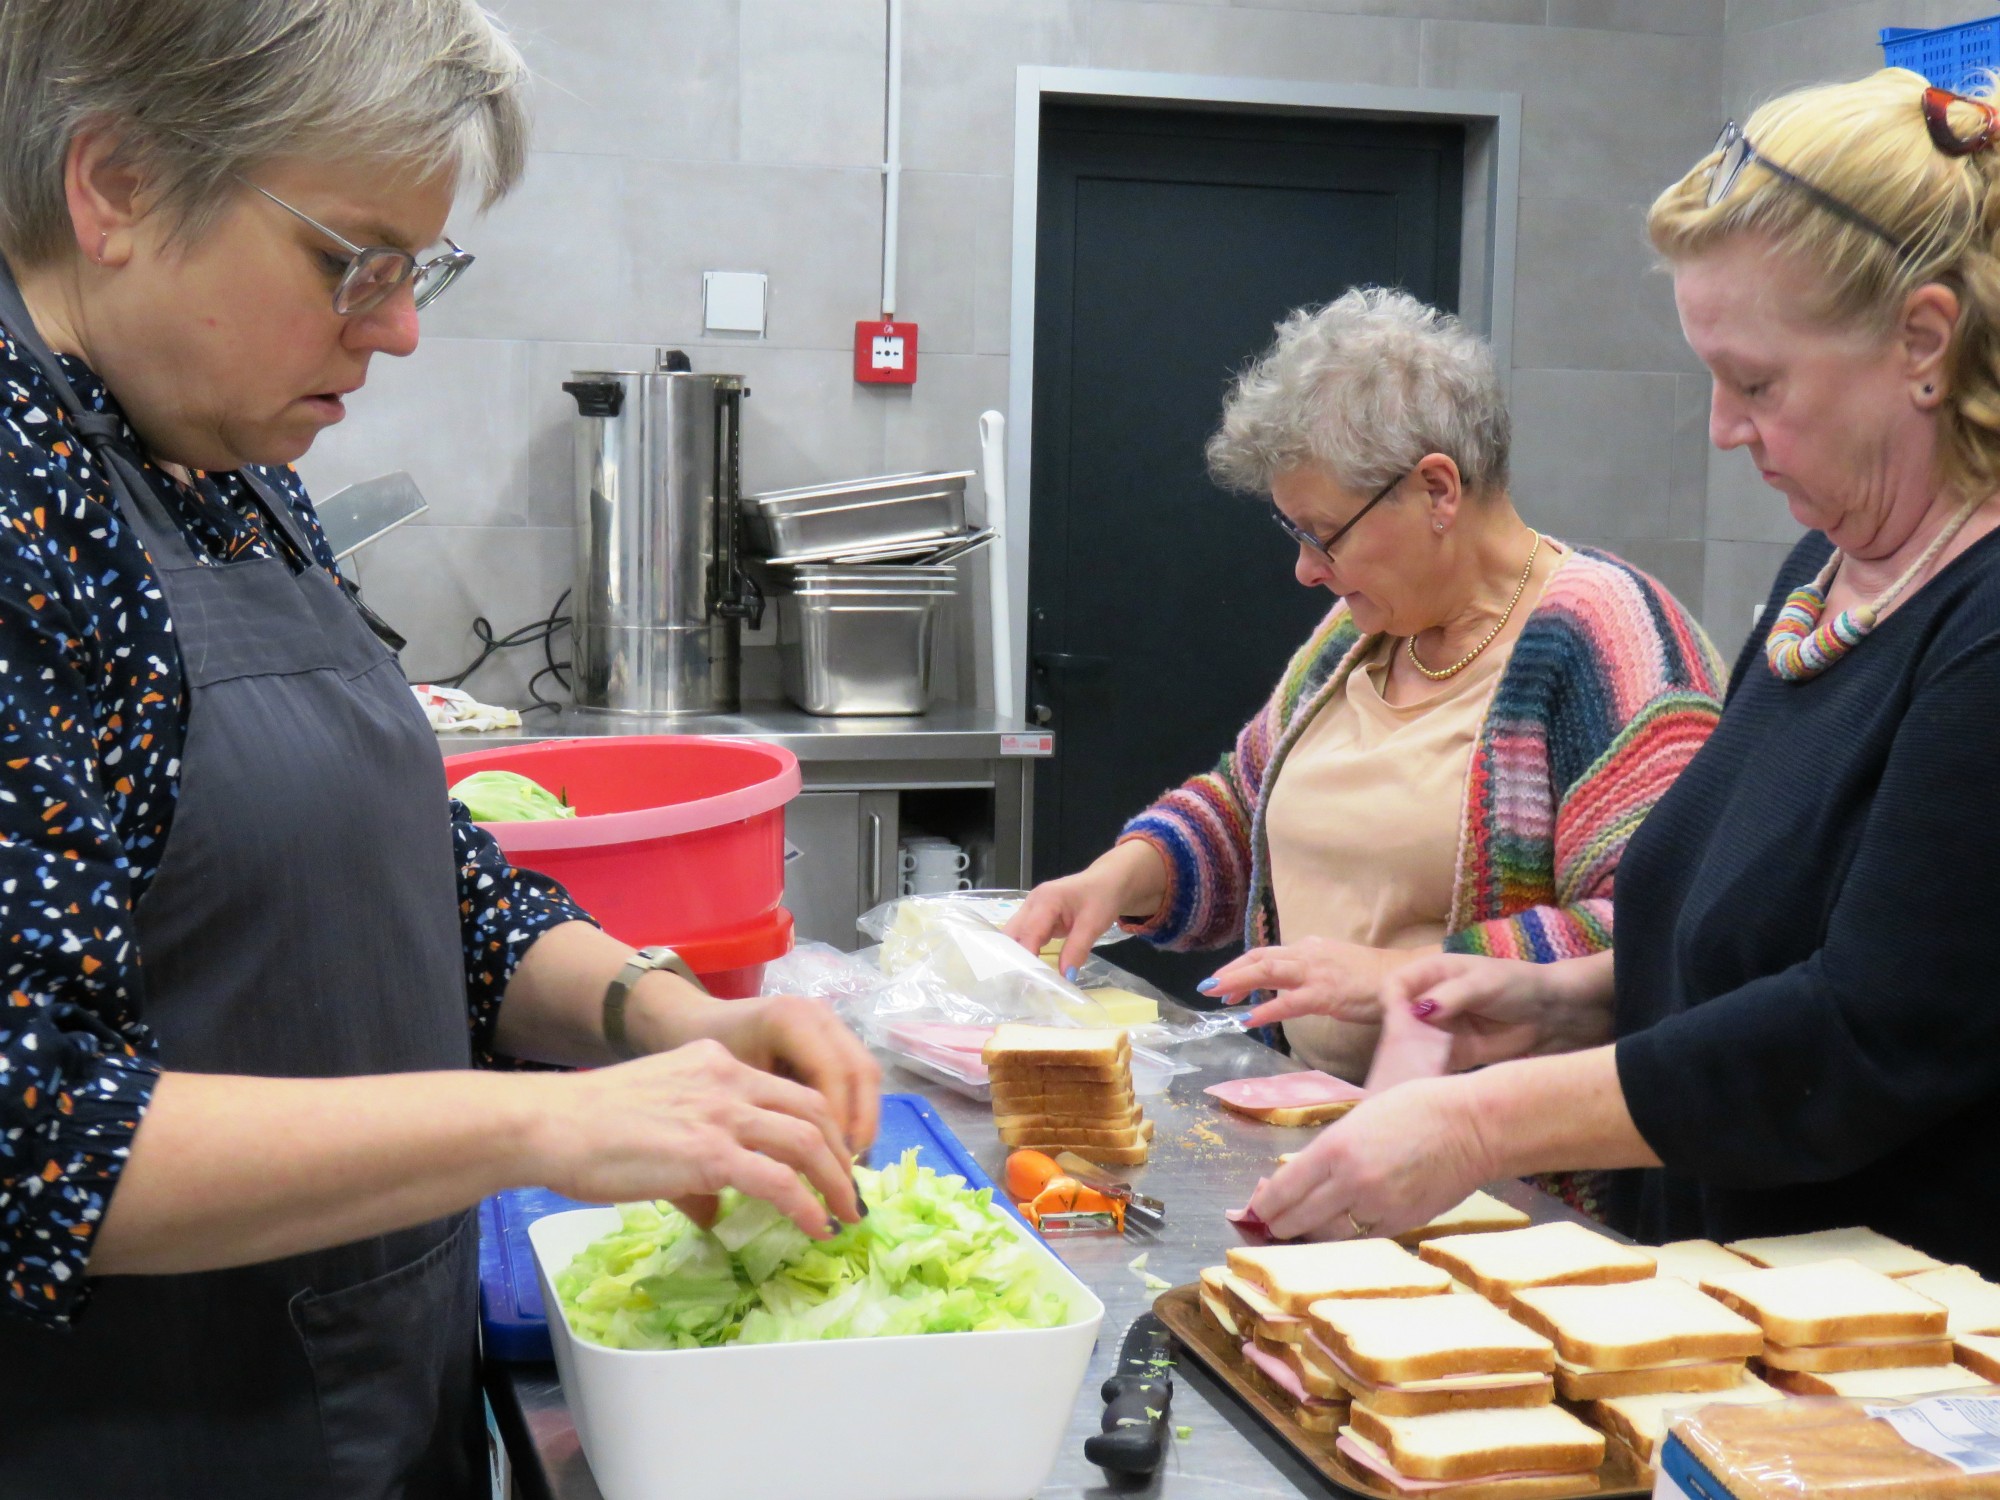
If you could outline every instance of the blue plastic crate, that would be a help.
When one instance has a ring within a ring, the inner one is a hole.
[[[484,1350],[487,1357],[512,1362],[549,1361],[552,1357],[546,1315],[527,1228],[535,1221],[550,1214],[585,1206],[544,1189],[516,1189],[485,1200],[480,1206],[480,1268]],[[910,1094],[887,1094],[881,1098],[881,1124],[868,1163],[877,1168],[899,1159],[907,1148],[917,1147],[919,1162],[941,1173],[963,1177],[972,1189],[992,1188],[994,1183],[925,1098]],[[995,1191],[994,1201],[1020,1217],[1005,1194]]]
[[[1886,27],[1879,32],[1886,65],[1908,69],[1924,76],[1931,84],[1958,92],[1984,91],[1987,84],[1986,70],[2000,68],[2000,15],[1949,26],[1929,29]]]

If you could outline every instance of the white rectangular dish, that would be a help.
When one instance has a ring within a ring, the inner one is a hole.
[[[1071,1416],[1105,1309],[1100,1300],[1024,1227],[1012,1225],[1070,1297],[1070,1320],[1055,1328],[852,1339],[669,1351],[615,1351],[577,1337],[554,1289],[554,1277],[584,1246],[620,1226],[616,1209],[596,1208],[551,1215],[529,1226],[558,1370],[583,1449],[605,1500],[683,1500],[712,1496],[741,1500],[1028,1500],[1046,1479]]]

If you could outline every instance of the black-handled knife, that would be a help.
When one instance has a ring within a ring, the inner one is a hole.
[[[1106,1407],[1100,1433],[1085,1440],[1085,1458],[1113,1474],[1150,1475],[1162,1462],[1172,1399],[1171,1336],[1156,1315],[1148,1311],[1135,1319],[1125,1334],[1118,1366],[1101,1388]]]

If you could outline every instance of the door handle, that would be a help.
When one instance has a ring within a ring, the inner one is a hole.
[[[1098,674],[1109,669],[1112,663],[1110,657],[1066,652],[1037,652],[1033,657],[1034,666],[1044,674],[1085,676]]]
[[[871,826],[871,833],[869,874],[870,908],[881,902],[882,848],[882,820],[880,815],[872,812],[867,815]]]

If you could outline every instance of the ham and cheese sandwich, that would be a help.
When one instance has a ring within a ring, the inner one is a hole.
[[[1419,1494],[1449,1487],[1490,1500],[1531,1500],[1534,1496],[1573,1493],[1580,1477],[1593,1475],[1604,1459],[1606,1437],[1558,1406],[1545,1405],[1528,1408],[1459,1410],[1412,1417],[1387,1416],[1356,1407],[1351,1425],[1342,1429],[1336,1447],[1350,1461],[1402,1494]]]
[[[1515,1292],[1533,1286],[1615,1283],[1654,1277],[1656,1265],[1648,1252],[1621,1244],[1569,1220],[1509,1231],[1445,1236],[1420,1243],[1417,1253],[1504,1308]]]
[[[1947,1314],[1947,1332],[1955,1338],[1967,1334],[1984,1335],[2000,1333],[2000,1287],[1986,1280],[1968,1266],[1952,1265],[1899,1278],[1903,1286],[1944,1306]]]
[[[1393,1416],[1423,1415],[1460,1408],[1545,1405],[1553,1399],[1554,1344],[1478,1297],[1445,1296],[1403,1300],[1323,1300],[1310,1305],[1305,1352],[1324,1362],[1338,1385],[1361,1408]]]
[[[1698,1239],[1672,1242],[1661,1246],[1643,1247],[1656,1261],[1656,1274],[1660,1277],[1675,1277],[1698,1287],[1710,1276],[1754,1269],[1754,1264],[1712,1240]]]
[[[1654,1463],[1674,1417],[1710,1406],[1767,1404],[1785,1399],[1785,1394],[1752,1376],[1745,1376],[1741,1383],[1722,1390],[1697,1393],[1671,1392],[1621,1396],[1590,1402],[1584,1413],[1592,1422],[1625,1444],[1642,1462]]]
[[[1704,1291],[1761,1326],[1767,1343],[1760,1360],[1766,1372],[1782,1371],[1827,1374],[1859,1370],[1949,1365],[1951,1352],[1945,1308],[1885,1274],[1844,1259],[1717,1275],[1704,1282]]]
[[[1762,1328],[1678,1278],[1655,1278],[1620,1284],[1528,1288],[1515,1293],[1511,1309],[1518,1320],[1553,1340],[1557,1354],[1555,1385],[1563,1399],[1577,1401],[1664,1392],[1724,1390],[1744,1380],[1747,1359],[1764,1351]]]

